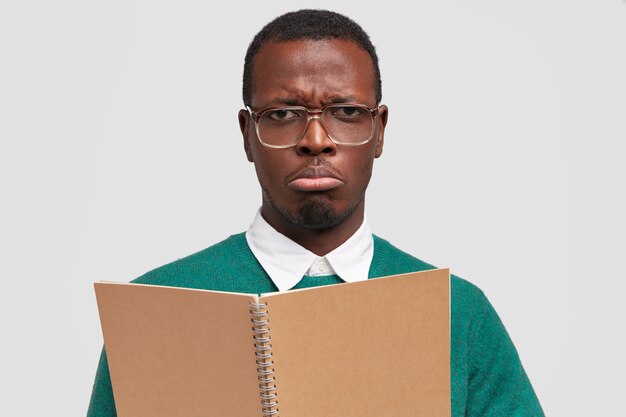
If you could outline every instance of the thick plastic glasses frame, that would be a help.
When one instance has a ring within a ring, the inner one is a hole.
[[[332,103],[324,106],[320,109],[311,109],[301,106],[282,106],[266,108],[255,113],[248,105],[246,108],[255,124],[256,135],[262,145],[270,148],[279,149],[285,149],[295,146],[302,138],[306,133],[312,119],[318,119],[327,135],[335,144],[347,146],[357,146],[365,144],[372,140],[377,130],[378,117],[380,106],[374,109],[362,104],[350,103]],[[321,117],[325,109],[332,108],[341,108],[343,107],[356,107],[368,111],[372,118],[372,130],[369,137],[365,140],[353,143],[339,141],[330,134]],[[286,145],[274,145],[264,142],[259,131],[259,119],[267,112],[276,110],[299,110],[307,113],[307,121],[301,134],[292,144]]]

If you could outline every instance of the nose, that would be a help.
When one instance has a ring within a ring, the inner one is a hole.
[[[321,122],[320,115],[314,115],[311,119],[303,136],[296,145],[296,151],[302,155],[320,155],[318,154],[332,155],[336,154],[337,146],[330,138]]]

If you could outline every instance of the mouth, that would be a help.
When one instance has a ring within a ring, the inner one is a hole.
[[[344,182],[340,175],[333,170],[323,166],[309,166],[299,171],[294,175],[288,179],[287,185],[288,187],[297,191],[312,192],[318,192],[331,190],[344,184]]]

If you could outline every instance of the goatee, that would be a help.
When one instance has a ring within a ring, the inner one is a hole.
[[[340,212],[335,209],[332,204],[327,201],[322,201],[319,199],[312,198],[301,206],[295,212],[291,212],[282,207],[278,206],[266,190],[263,190],[266,199],[275,210],[289,223],[295,226],[314,231],[321,232],[332,229],[342,223],[353,214],[361,200],[355,201],[353,205]]]

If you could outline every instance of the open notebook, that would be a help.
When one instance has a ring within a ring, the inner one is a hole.
[[[449,269],[438,269],[369,280],[262,295],[232,293],[136,284],[99,282],[95,286],[118,417],[226,416],[233,417],[269,416],[288,417],[450,417],[450,288]]]

